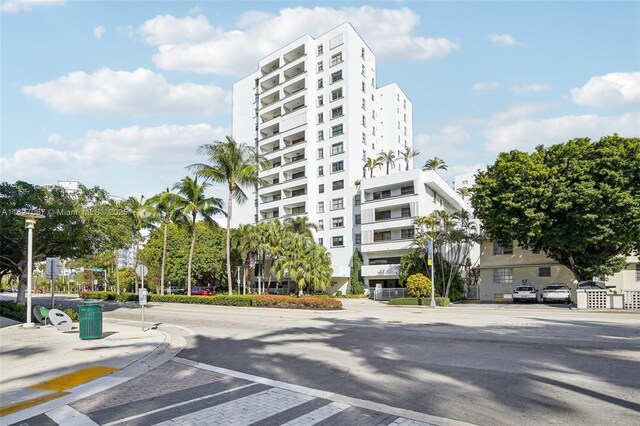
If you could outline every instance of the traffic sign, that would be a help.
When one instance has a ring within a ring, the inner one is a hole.
[[[139,264],[136,268],[136,274],[143,277],[147,275],[148,271],[148,269],[145,265],[141,264]]]
[[[47,257],[46,260],[45,274],[48,279],[52,279],[54,280],[58,278],[60,274],[60,258],[54,257]]]

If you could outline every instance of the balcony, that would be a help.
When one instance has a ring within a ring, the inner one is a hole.
[[[272,159],[273,157],[269,155],[275,152],[278,152],[280,148],[280,139],[273,141],[260,145],[260,151],[262,155],[266,156],[267,159]]]
[[[274,207],[266,209],[261,209],[260,212],[261,220],[267,220],[277,218],[279,217],[279,208],[277,207]]]
[[[361,273],[363,277],[395,277],[399,275],[400,271],[400,264],[389,264],[387,265],[363,265],[362,268]]]
[[[260,187],[264,188],[280,183],[280,174],[278,170],[268,169],[259,171],[259,177],[266,181],[266,183]]]
[[[301,45],[285,54],[283,57],[286,64],[290,63],[304,56],[305,54],[305,45]]]
[[[304,201],[299,202],[286,205],[283,208],[285,217],[297,216],[306,214],[306,205]]]
[[[306,106],[305,103],[305,96],[301,96],[297,98],[287,102],[283,104],[284,114],[285,115],[293,112],[302,108]]]
[[[269,78],[261,83],[260,86],[262,89],[263,93],[275,87],[280,84],[280,75],[273,75],[275,76]]]
[[[306,176],[305,171],[305,167],[306,166],[302,165],[301,166],[291,169],[292,170],[283,171],[284,181],[286,182],[294,180],[303,178]]]
[[[306,88],[305,79],[301,79],[289,85],[284,87],[283,91],[284,93],[284,97],[286,98],[295,94],[305,89]]]
[[[371,242],[365,242],[363,234],[363,240],[361,246],[361,253],[367,253],[385,251],[385,252],[392,251],[396,251],[409,250],[415,248],[415,246],[412,239],[396,239],[386,240]]]
[[[260,132],[262,139],[265,139],[270,137],[279,133],[279,125],[280,124],[276,123],[275,124],[265,127],[260,130]]]
[[[288,152],[282,156],[283,161],[285,165],[305,160],[305,150],[304,146],[299,148]]]
[[[280,100],[280,91],[276,91],[262,98],[261,98],[260,102],[261,104],[261,108],[267,107],[267,106],[271,105]]]
[[[263,124],[272,120],[282,115],[280,106],[260,115],[261,123]]]
[[[273,61],[267,64],[260,68],[263,77],[271,73],[276,70],[280,67],[280,59],[278,58]]]
[[[274,190],[276,191],[271,191],[267,193],[261,194],[260,193],[260,197],[261,201],[260,202],[261,206],[268,203],[281,200],[282,198],[281,190]]]
[[[306,195],[307,193],[307,187],[306,183],[301,185],[297,185],[290,188],[284,189],[283,188],[284,198],[288,199]]]

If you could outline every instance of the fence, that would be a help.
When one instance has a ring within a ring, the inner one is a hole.
[[[594,289],[578,289],[576,292],[576,304],[578,309],[627,309],[640,310],[640,290],[624,290],[615,293],[608,290]]]
[[[405,293],[406,289],[404,288],[375,288],[374,290],[369,292],[369,297],[377,301],[388,301],[392,299],[405,297]]]

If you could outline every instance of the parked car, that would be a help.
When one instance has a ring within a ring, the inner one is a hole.
[[[550,284],[545,287],[542,292],[542,299],[543,303],[554,302],[563,302],[567,304],[571,303],[571,293],[570,289],[566,284],[562,283]]]
[[[576,289],[599,289],[603,290],[612,289],[616,287],[612,285],[606,285],[604,282],[591,280],[586,280],[588,281],[582,281],[577,284]]]
[[[197,286],[196,287],[192,287],[191,291],[191,295],[194,296],[196,295],[201,296],[213,296],[217,293],[210,288]]]
[[[185,294],[185,289],[176,286],[166,287],[166,293],[169,294]]]
[[[534,286],[528,285],[521,285],[516,288],[513,292],[512,298],[514,303],[518,303],[524,301],[532,302],[537,304],[538,293]]]

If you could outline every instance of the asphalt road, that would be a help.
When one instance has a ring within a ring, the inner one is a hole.
[[[640,414],[640,317],[639,313],[599,312],[581,312],[561,306],[525,305],[466,305],[435,309],[389,306],[366,300],[345,300],[346,312],[320,312],[220,307],[197,305],[153,304],[144,310],[147,324],[175,325],[190,337],[181,357],[239,371],[448,418],[484,425],[570,424],[593,425],[598,424],[635,425]],[[140,309],[134,305],[105,304],[105,317],[140,321]]]

